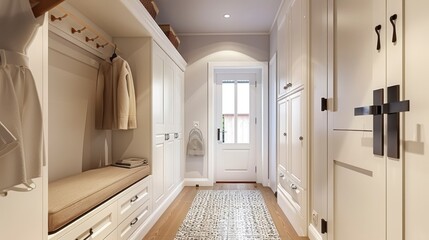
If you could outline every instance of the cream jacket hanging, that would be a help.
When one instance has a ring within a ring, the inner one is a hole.
[[[136,104],[134,84],[129,64],[125,60],[118,56],[116,56],[111,64],[107,62],[101,62],[98,73],[96,99],[96,129],[117,129],[124,130],[137,128],[136,111]]]

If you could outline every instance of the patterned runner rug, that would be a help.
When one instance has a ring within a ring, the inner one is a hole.
[[[188,213],[177,233],[175,239],[178,240],[190,240],[227,239],[232,240],[251,239],[276,240],[280,238],[267,207],[266,206],[262,195],[259,190],[199,190]]]

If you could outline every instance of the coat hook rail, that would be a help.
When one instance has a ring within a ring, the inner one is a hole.
[[[73,26],[71,29],[72,34],[75,34],[77,31],[77,33],[81,33],[82,31],[86,30],[86,27],[84,27],[80,29],[75,29]]]
[[[101,34],[96,30],[90,26],[83,20],[71,13],[66,10],[60,6],[57,6],[56,9],[64,13],[66,17],[67,16],[71,16],[69,17],[75,22],[81,26],[83,26],[83,28],[79,30],[75,29],[75,31],[80,33],[85,30],[87,30],[94,34],[96,37],[91,38],[87,36],[85,38],[86,42],[93,42],[97,39],[99,39],[106,43],[102,44],[98,43],[96,43],[96,47],[99,48],[103,48],[108,45],[112,46],[113,49],[116,45],[109,40],[103,37],[103,35]],[[120,52],[119,48],[115,49]],[[73,30],[72,28],[72,32],[73,34]],[[63,17],[60,18],[64,18],[64,15]]]
[[[64,15],[60,17],[56,17],[55,15],[51,14],[51,21],[53,22],[57,20],[62,21],[62,19],[66,18],[68,15],[66,12]]]

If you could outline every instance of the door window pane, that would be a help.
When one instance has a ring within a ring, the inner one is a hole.
[[[224,141],[224,143],[235,143],[235,81],[223,81],[222,88],[222,114],[223,120],[222,118],[223,123],[222,130],[222,138]]]
[[[237,143],[249,143],[249,135],[250,109],[250,100],[249,89],[250,85],[248,80],[237,81]]]

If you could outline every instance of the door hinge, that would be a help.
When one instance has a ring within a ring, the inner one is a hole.
[[[327,229],[328,229],[327,225],[327,221],[325,219],[321,219],[321,233],[323,234],[327,233]]]
[[[321,111],[326,111],[327,109],[327,99],[325,98],[321,98]]]
[[[257,173],[257,166],[255,166],[255,173]]]

